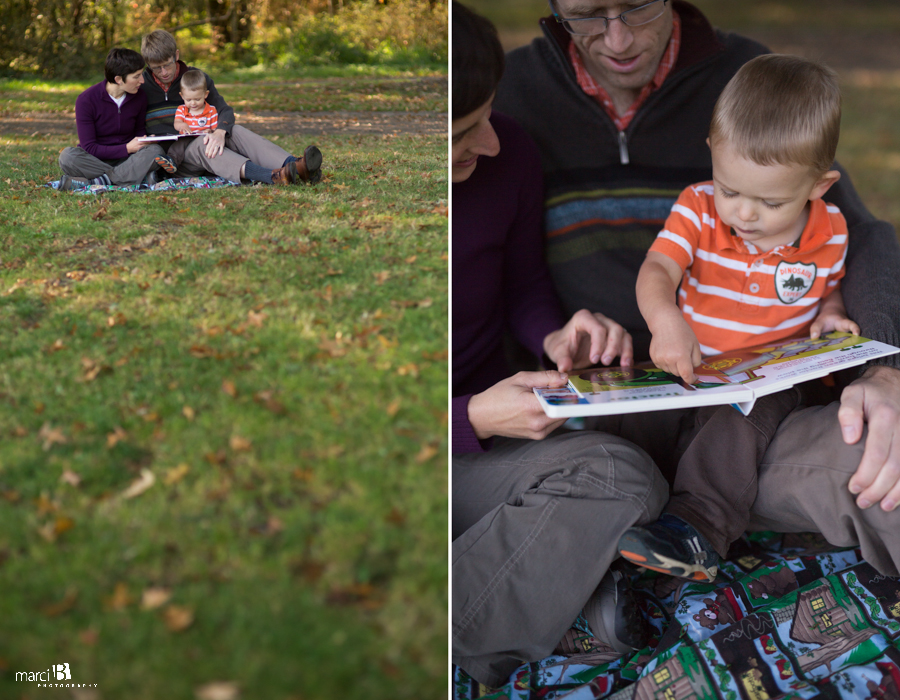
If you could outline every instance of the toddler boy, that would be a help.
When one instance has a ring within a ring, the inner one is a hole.
[[[809,333],[813,338],[836,329],[859,334],[859,327],[847,317],[839,288],[847,247],[847,226],[838,208],[821,200],[841,174],[832,168],[840,129],[840,92],[832,70],[799,57],[773,54],[757,57],[744,65],[726,86],[715,106],[707,142],[712,152],[713,180],[685,188],[643,263],[637,282],[637,302],[652,334],[650,354],[655,365],[692,383],[702,355],[716,354]],[[696,414],[699,425],[715,414],[717,430],[713,440],[708,430],[694,441],[681,458],[670,502],[657,523],[627,530],[617,544],[622,556],[638,565],[695,580],[713,580],[719,559],[746,528],[757,489],[757,466],[779,424],[798,403],[801,392],[795,389],[761,398],[747,418],[727,405]]]
[[[181,80],[180,94],[184,103],[177,108],[173,126],[180,133],[212,133],[218,128],[218,115],[215,107],[205,101],[209,95],[205,73],[198,70],[187,70]],[[189,143],[189,139],[178,139],[169,148],[166,155],[156,157],[156,163],[168,173],[173,175],[184,158],[184,153]]]

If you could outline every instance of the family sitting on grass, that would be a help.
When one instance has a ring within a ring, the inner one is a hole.
[[[900,356],[871,362],[855,380],[834,392],[819,381],[764,398],[746,418],[727,406],[611,416],[570,431],[542,412],[532,388],[564,385],[572,368],[649,360],[690,381],[702,355],[838,327],[896,345],[900,339],[900,248],[892,227],[869,214],[834,159],[840,124],[840,96],[833,71],[798,57],[772,55],[754,41],[714,29],[696,8],[684,1],[550,0],[552,16],[541,20],[545,36],[505,56],[491,23],[453,1],[452,184],[453,192],[452,643],[454,663],[488,688],[503,685],[518,666],[558,653],[630,654],[648,644],[648,630],[619,559],[697,582],[716,578],[718,561],[743,531],[817,532],[835,546],[859,547],[866,561],[886,577],[900,572]],[[779,261],[809,262],[817,277],[800,304],[777,297],[774,271]],[[554,370],[511,372],[505,349],[507,332]]]
[[[129,49],[113,48],[106,57],[104,81],[85,90],[76,100],[76,121],[79,145],[62,150],[59,161],[63,174],[58,190],[80,189],[92,185],[147,185],[151,188],[168,175],[191,177],[213,174],[235,183],[246,181],[285,185],[318,182],[321,178],[322,153],[315,145],[308,146],[299,159],[266,139],[235,123],[234,110],[222,99],[210,76],[181,62],[174,36],[163,30],[156,30],[142,38],[141,54]],[[199,136],[156,142],[141,141],[142,136],[198,132]]]

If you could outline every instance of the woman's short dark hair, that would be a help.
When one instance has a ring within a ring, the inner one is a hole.
[[[453,74],[451,119],[458,119],[471,113],[488,101],[496,89],[504,69],[504,53],[495,28],[491,22],[454,0],[452,4],[452,38]]]
[[[115,83],[116,76],[120,76],[124,78],[129,75],[144,69],[144,61],[141,55],[136,51],[124,48],[112,48],[107,55],[105,63],[105,78],[108,83]]]

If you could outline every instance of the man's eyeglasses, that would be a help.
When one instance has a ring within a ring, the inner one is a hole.
[[[655,0],[622,13],[615,17],[605,17],[601,16],[578,18],[563,18],[556,11],[553,0],[550,0],[550,7],[557,22],[561,23],[567,32],[574,35],[590,36],[602,34],[607,31],[610,22],[617,19],[622,21],[626,26],[634,27],[646,24],[659,18],[664,13],[667,0]]]
[[[162,71],[167,71],[173,67],[176,62],[172,60],[164,64],[157,66],[149,66],[151,71],[158,76]]]

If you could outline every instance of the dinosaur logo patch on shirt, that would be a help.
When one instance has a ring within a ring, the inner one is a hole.
[[[798,262],[789,262],[782,260],[776,265],[774,277],[776,293],[779,300],[786,304],[791,304],[802,298],[811,289],[816,278],[817,268],[815,263],[806,264]]]

